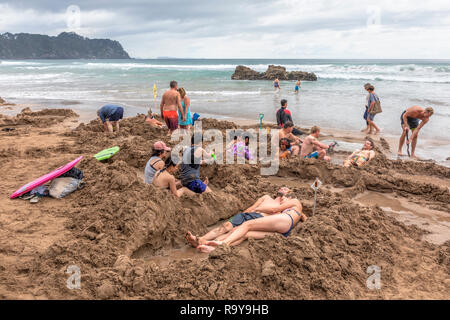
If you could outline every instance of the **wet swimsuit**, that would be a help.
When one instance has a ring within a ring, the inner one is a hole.
[[[174,130],[178,129],[178,114],[176,110],[170,110],[168,111],[163,111],[163,115],[164,121],[165,121],[168,128],[173,131]]]
[[[365,162],[369,161],[368,160],[365,156],[356,154],[352,159],[352,164],[355,166],[359,166],[357,165],[358,161],[358,160],[362,159]]]
[[[304,158],[309,159],[313,158],[318,159],[319,159],[319,153],[317,151],[313,151],[315,152],[312,152],[304,157]]]
[[[277,88],[279,87],[279,83],[275,82],[274,83],[274,87]]]
[[[407,121],[408,125],[412,131],[418,127],[420,123],[420,120],[416,118],[407,117]],[[400,118],[401,120],[401,124],[403,127],[404,123],[403,116],[406,112],[406,109],[402,114]]]
[[[190,106],[188,106],[188,109],[186,115],[186,120],[187,121],[183,122],[182,116],[178,111],[178,124],[183,126],[192,125],[193,123],[190,108]],[[185,102],[183,101],[180,103],[182,104],[183,112],[185,111]]]
[[[291,209],[288,209],[284,211],[281,213],[288,215],[290,217],[291,221],[291,226],[289,230],[285,233],[282,233],[283,236],[287,238],[290,234],[294,227],[294,221],[291,215],[286,212],[293,211],[301,218],[301,214],[295,210]]]
[[[299,91],[299,86],[296,85],[295,87],[295,91]]]

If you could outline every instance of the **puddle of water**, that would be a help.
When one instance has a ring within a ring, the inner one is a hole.
[[[297,187],[295,188],[308,186],[314,182],[312,182],[309,184],[304,181],[297,178],[289,177],[283,177],[272,176],[265,178],[265,179],[272,184],[273,184],[280,186],[295,187]]]
[[[206,259],[208,256],[208,254],[198,252],[195,248],[187,246],[179,249],[174,249],[166,250],[162,252],[158,255],[148,256],[144,260],[154,262],[163,267],[167,267],[171,262],[177,261],[185,259],[200,260]]]
[[[368,191],[358,196],[353,200],[359,204],[371,206],[377,205],[387,213],[399,220],[407,225],[415,225],[424,230],[431,232],[431,233],[424,236],[424,239],[428,241],[439,245],[444,243],[450,239],[450,213],[442,211],[434,210],[409,202],[404,198],[395,198],[390,195]]]

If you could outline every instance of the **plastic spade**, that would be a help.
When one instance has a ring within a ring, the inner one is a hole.
[[[260,113],[259,115],[260,119],[260,128],[262,131],[263,126],[263,122],[264,114]]]

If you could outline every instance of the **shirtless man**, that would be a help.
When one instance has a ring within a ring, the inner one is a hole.
[[[313,158],[327,161],[331,161],[330,157],[326,156],[327,149],[329,149],[329,145],[323,144],[318,141],[318,137],[320,136],[320,128],[316,126],[311,128],[310,134],[304,141],[302,145],[300,157],[305,158],[309,159]]]
[[[208,241],[215,240],[219,241],[225,239],[233,229],[243,224],[244,222],[280,213],[284,210],[289,209],[297,199],[290,199],[286,197],[291,191],[285,187],[279,190],[275,199],[268,195],[266,195],[260,198],[250,207],[242,213],[236,215],[221,226],[212,230],[203,236],[201,237],[193,236],[191,232],[188,231],[186,235],[186,239],[192,246],[196,248],[200,245],[206,244]],[[303,223],[307,219],[305,215],[302,216]]]
[[[296,156],[299,154],[300,150],[300,144],[304,142],[303,141],[292,133],[293,131],[294,126],[292,122],[289,121],[285,123],[283,128],[279,130],[279,137],[280,143],[282,139],[287,139],[291,142],[291,147],[289,151],[291,152],[292,156]]]
[[[178,117],[177,108],[183,116],[183,121],[187,121],[186,120],[182,107],[181,102],[181,98],[179,92],[177,91],[178,85],[176,81],[170,81],[170,89],[163,94],[160,106],[161,111],[161,115],[165,121],[169,130],[168,136],[170,136],[174,131],[178,129]]]
[[[169,189],[174,196],[180,197],[184,194],[190,195],[194,195],[194,192],[191,191],[184,187],[177,190],[177,186],[181,183],[175,179],[174,174],[178,171],[178,167],[169,157],[165,163],[165,167],[161,170],[157,171],[153,180],[152,184],[156,187],[163,189]]]
[[[412,150],[411,157],[416,159],[415,153],[418,137],[421,128],[428,122],[430,117],[435,113],[432,107],[428,107],[424,109],[418,106],[413,106],[404,111],[401,116],[401,124],[403,131],[399,142],[398,155],[403,156],[402,150],[405,138],[409,130],[413,132],[410,138],[405,142],[408,146],[412,141]]]
[[[367,140],[364,145],[362,149],[363,150],[357,150],[348,157],[344,162],[344,166],[347,167],[353,166],[358,167],[360,167],[366,164],[372,159],[375,157],[374,144],[372,141]]]

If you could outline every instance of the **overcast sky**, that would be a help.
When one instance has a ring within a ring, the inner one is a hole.
[[[450,0],[237,0],[96,0],[64,0],[6,1],[0,0],[0,33],[8,32],[15,33],[23,32],[56,35],[63,31],[73,31],[90,38],[107,38],[118,40],[133,58],[151,58],[162,56],[193,58],[439,58],[450,59]],[[81,11],[78,17],[77,8]]]

